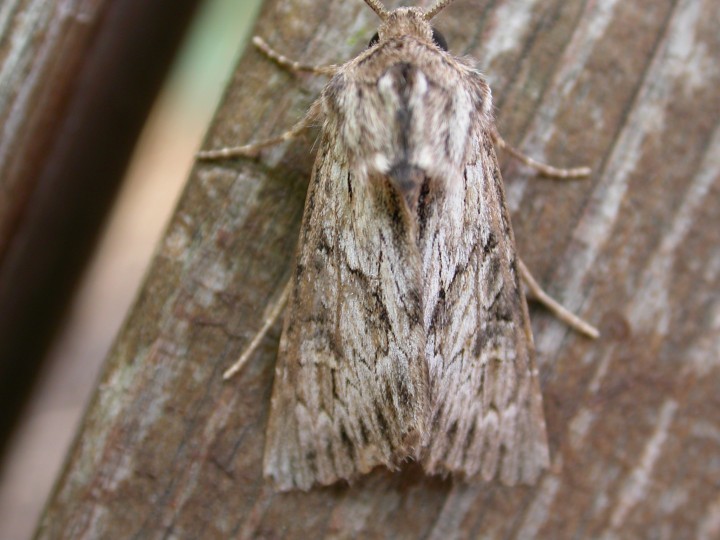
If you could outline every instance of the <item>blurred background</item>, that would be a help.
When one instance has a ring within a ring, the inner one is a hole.
[[[155,248],[182,188],[202,139],[234,65],[248,42],[250,30],[258,12],[260,0],[204,0],[189,29],[170,73],[147,121],[98,247],[85,272],[61,331],[54,341],[31,399],[22,416],[0,469],[0,540],[20,540],[30,537],[72,439],[106,354],[134,298]]]

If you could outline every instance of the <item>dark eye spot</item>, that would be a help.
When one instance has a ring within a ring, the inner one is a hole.
[[[446,51],[448,50],[447,42],[444,36],[437,30],[433,27],[433,35],[432,37],[433,41],[441,50]]]
[[[433,41],[441,50],[446,51],[448,50],[447,42],[444,36],[437,30],[433,27],[433,33],[432,37]],[[368,44],[368,48],[371,48],[379,42],[379,34],[376,32],[370,40]]]

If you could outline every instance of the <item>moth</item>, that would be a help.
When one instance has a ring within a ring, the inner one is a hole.
[[[256,38],[256,45],[274,60],[288,68],[332,75],[330,80],[303,120],[285,134],[259,143],[199,153],[204,160],[255,154],[260,148],[289,139],[316,122],[322,127],[303,217],[294,273],[283,295],[270,310],[262,329],[228,376],[240,369],[287,302],[287,307],[277,361],[264,457],[264,473],[279,490],[302,489],[352,480],[380,465],[395,471],[407,460],[419,461],[426,473],[483,481],[497,479],[504,484],[534,483],[549,461],[545,422],[526,302],[520,276],[525,275],[531,290],[574,327],[592,336],[597,331],[546,297],[518,259],[494,145],[507,147],[495,130],[490,87],[470,61],[449,54],[444,38],[428,22],[453,0],[441,0],[427,10],[411,6],[388,11],[378,0],[364,0],[382,21],[367,50],[343,65],[316,68],[290,61]],[[559,170],[519,157],[547,174],[569,178],[588,174],[586,168]]]

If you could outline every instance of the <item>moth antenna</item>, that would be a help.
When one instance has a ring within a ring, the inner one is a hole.
[[[365,0],[365,3],[379,16],[382,21],[386,20],[389,14],[388,12],[379,0]]]
[[[455,0],[438,0],[430,9],[425,12],[424,16],[425,20],[430,20],[436,16],[437,14],[454,1]]]

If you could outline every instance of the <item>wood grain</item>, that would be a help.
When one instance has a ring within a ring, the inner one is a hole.
[[[262,159],[199,165],[192,175],[134,307],[114,347],[66,467],[40,525],[38,538],[453,538],[717,538],[720,534],[720,253],[720,79],[720,6],[715,0],[495,1],[459,0],[436,19],[454,51],[472,55],[489,76],[504,137],[531,155],[560,166],[591,165],[595,172],[589,181],[568,183],[539,179],[522,166],[506,159],[504,172],[520,254],[542,283],[566,305],[600,326],[603,335],[596,343],[577,335],[539,308],[532,310],[553,466],[534,488],[454,485],[451,480],[424,477],[415,465],[396,475],[379,470],[355,484],[275,496],[262,480],[261,461],[279,327],[274,330],[244,372],[227,384],[220,377],[252,337],[265,306],[280,290],[290,270],[312,158],[313,136],[263,153]],[[243,57],[204,147],[210,148],[257,139],[281,132],[301,116],[322,84],[318,79],[292,77],[251,50]],[[352,57],[374,32],[375,17],[360,1],[302,2],[275,0],[266,3],[256,31],[277,49],[309,62],[333,62]]]

